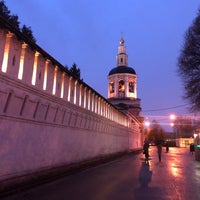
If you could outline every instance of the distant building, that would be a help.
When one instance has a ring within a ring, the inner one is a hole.
[[[118,53],[116,57],[116,67],[110,70],[109,74],[108,75],[108,101],[113,104],[117,108],[125,113],[133,115],[138,119],[141,121],[143,119],[141,116],[141,107],[140,102],[141,100],[137,98],[137,75],[134,69],[133,68],[128,66],[128,56],[126,53],[126,48],[124,45],[125,42],[123,38],[120,39],[120,44],[118,48]]]
[[[193,143],[194,143],[194,138],[177,138],[176,141],[176,146],[179,147],[188,147],[189,149],[190,144]]]

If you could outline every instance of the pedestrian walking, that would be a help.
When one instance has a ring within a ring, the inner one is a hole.
[[[158,155],[159,161],[160,162],[161,162],[162,150],[162,143],[158,143],[157,148]]]
[[[168,154],[169,150],[169,145],[167,141],[166,143],[166,151]]]
[[[143,147],[143,153],[145,156],[145,163],[148,164],[149,156],[149,143],[146,141],[145,140]]]
[[[190,146],[190,151],[193,156],[194,150],[195,152],[194,144],[195,143],[191,143]]]

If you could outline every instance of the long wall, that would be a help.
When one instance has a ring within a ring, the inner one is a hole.
[[[0,17],[0,120],[0,183],[7,179],[38,171],[69,164],[76,163],[97,157],[141,148],[142,144],[142,138],[141,123],[135,118],[130,118],[118,110],[92,88],[82,81],[77,79],[71,74],[58,62],[37,45],[33,43]]]

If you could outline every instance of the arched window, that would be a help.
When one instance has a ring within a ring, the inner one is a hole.
[[[109,87],[110,93],[114,93],[114,82],[111,82]]]
[[[119,83],[119,92],[123,92],[124,94],[125,90],[125,87],[124,80],[120,80]]]
[[[134,93],[134,83],[135,82],[131,81],[129,83],[129,91],[130,93]]]

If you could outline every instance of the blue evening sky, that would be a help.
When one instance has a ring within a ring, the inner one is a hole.
[[[129,60],[129,66],[134,68],[138,76],[138,96],[141,100],[143,113],[144,117],[151,116],[155,119],[162,121],[164,117],[172,113],[179,115],[183,115],[188,114],[187,106],[164,110],[162,108],[170,108],[180,106],[188,103],[182,98],[183,90],[181,80],[177,73],[177,61],[184,38],[185,32],[196,16],[200,4],[199,0],[113,0],[36,0],[32,1],[28,0],[5,0],[5,3],[12,14],[17,14],[22,25],[30,26],[37,41],[37,44],[62,64],[70,66],[75,62],[81,70],[81,76],[85,82],[106,98],[108,85],[107,76],[110,70],[116,66],[116,55],[122,31]],[[150,111],[160,109],[160,111]]]

